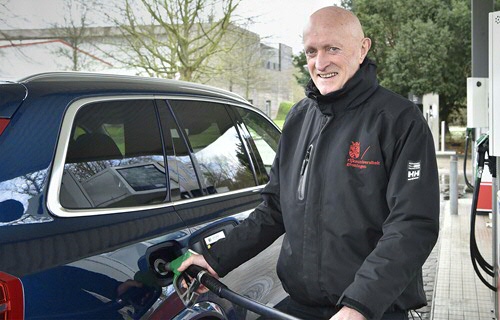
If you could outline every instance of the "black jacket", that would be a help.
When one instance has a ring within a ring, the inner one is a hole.
[[[295,105],[287,116],[269,182],[262,192],[263,201],[256,209],[227,239],[216,244],[206,261],[222,276],[255,255],[285,233],[277,268],[278,273],[285,289],[293,299],[306,305],[321,306],[344,304],[356,308],[369,318],[378,319],[388,308],[412,309],[426,305],[426,297],[423,289],[421,268],[436,242],[439,228],[439,183],[433,138],[421,111],[409,101],[379,86],[376,79],[376,66],[366,58],[359,71],[341,90],[322,96],[311,81],[308,87],[307,97]]]

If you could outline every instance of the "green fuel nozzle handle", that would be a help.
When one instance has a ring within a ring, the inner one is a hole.
[[[167,264],[166,267],[167,268],[175,274],[175,276],[178,276],[182,273],[178,271],[178,269],[184,261],[190,257],[193,253],[189,250],[184,253],[184,254]]]

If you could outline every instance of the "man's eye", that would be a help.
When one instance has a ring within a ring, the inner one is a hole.
[[[305,53],[306,56],[310,57],[315,55],[316,51],[314,50],[306,50]]]
[[[329,47],[328,50],[330,52],[335,53],[339,51],[340,49],[337,47]]]

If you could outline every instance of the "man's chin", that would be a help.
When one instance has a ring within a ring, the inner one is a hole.
[[[315,84],[319,91],[322,95],[326,95],[342,88],[342,87],[341,83],[340,85],[338,79],[325,79],[317,78],[315,82]]]
[[[332,85],[328,86],[322,86],[318,87],[319,92],[323,95],[327,95],[327,94],[331,93],[340,89],[341,88],[337,86],[333,86]]]

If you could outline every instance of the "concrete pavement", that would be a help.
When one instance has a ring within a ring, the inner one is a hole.
[[[438,156],[438,164],[441,182],[441,223],[439,240],[423,267],[424,285],[429,305],[411,314],[409,319],[438,320],[487,320],[495,319],[494,308],[494,293],[483,284],[474,272],[469,251],[470,223],[470,212],[473,194],[465,192],[465,181],[463,177],[463,158],[458,160],[459,187],[458,214],[450,214],[450,202],[447,196],[450,159],[449,155]],[[493,263],[492,256],[492,232],[490,216],[485,214],[476,216],[476,239],[480,252],[489,263]],[[471,170],[466,170],[470,182],[472,175]],[[492,280],[486,274],[485,279]]]

